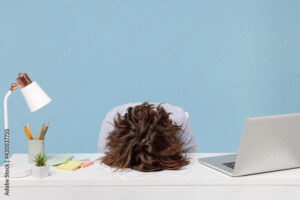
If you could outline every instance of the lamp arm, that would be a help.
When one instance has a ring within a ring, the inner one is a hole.
[[[5,96],[4,101],[4,127],[6,131],[8,128],[8,116],[7,105],[8,97],[10,96],[11,92],[11,90],[9,90]]]

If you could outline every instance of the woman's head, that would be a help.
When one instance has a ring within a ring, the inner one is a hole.
[[[167,113],[164,108],[159,104],[156,108],[153,104],[146,103],[128,108],[126,113],[123,117],[118,113],[114,121],[114,130],[108,135],[106,146],[108,150],[102,160],[105,164],[118,169],[127,168],[131,168],[135,170],[147,172],[165,170],[174,170],[179,169],[188,164],[189,162],[186,157],[182,155],[181,148],[183,144],[179,141],[178,134],[181,128],[180,126],[172,122],[172,121],[169,117],[170,113]]]

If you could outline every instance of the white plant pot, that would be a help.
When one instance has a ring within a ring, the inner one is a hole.
[[[32,173],[34,177],[40,178],[44,178],[48,176],[49,172],[49,167],[48,165],[44,166],[39,166],[33,165],[32,169]]]

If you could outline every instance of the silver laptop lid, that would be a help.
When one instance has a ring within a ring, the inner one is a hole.
[[[245,122],[244,128],[233,174],[235,176],[258,173],[300,167],[300,112],[295,114],[290,114],[270,116],[262,117],[248,118]]]

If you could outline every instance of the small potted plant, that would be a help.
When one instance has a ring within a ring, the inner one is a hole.
[[[48,176],[49,172],[49,167],[50,166],[46,165],[46,155],[41,153],[40,153],[36,155],[35,160],[34,159],[35,164],[32,168],[33,177],[34,176],[38,178],[44,178]]]

